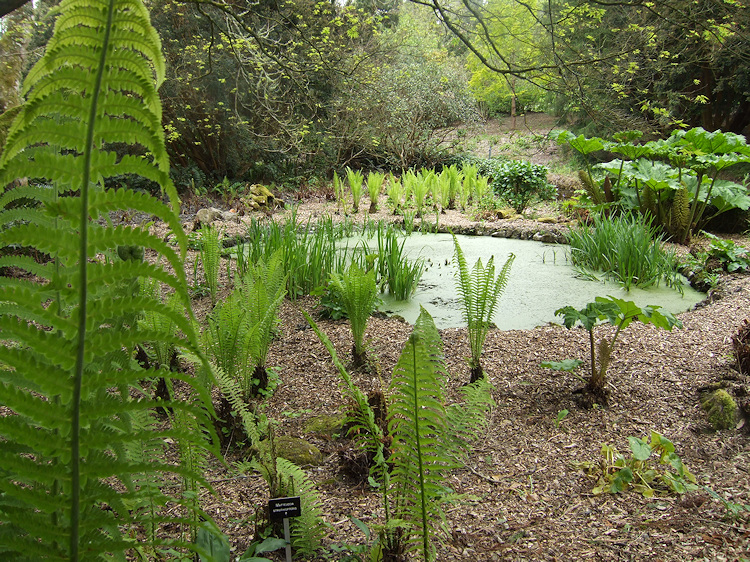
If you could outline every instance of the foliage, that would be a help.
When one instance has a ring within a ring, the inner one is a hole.
[[[614,142],[596,137],[590,139],[564,131],[553,134],[558,143],[567,143],[583,155],[590,155],[602,150],[620,154],[622,158],[596,165],[596,170],[604,170],[612,193],[606,202],[616,201],[621,210],[639,212],[649,217],[682,243],[686,243],[692,233],[700,229],[710,220],[732,209],[750,209],[750,197],[745,186],[719,177],[721,173],[736,165],[750,162],[750,149],[742,136],[731,133],[709,132],[701,128],[695,128],[688,131],[674,131],[668,139],[638,143],[639,134],[628,132],[616,134]],[[595,171],[587,158],[587,181],[593,182]]]
[[[690,490],[698,489],[695,478],[675,452],[675,447],[669,440],[655,431],[651,431],[650,438],[642,439],[632,436],[628,437],[631,453],[629,457],[619,453],[613,445],[603,444],[601,452],[603,459],[598,463],[588,462],[576,463],[577,467],[586,470],[589,475],[597,478],[597,483],[593,490],[594,494],[623,492],[630,488],[649,498],[659,494],[682,494]]]
[[[507,201],[517,213],[523,212],[535,199],[544,200],[553,199],[556,195],[556,188],[547,181],[547,167],[529,162],[513,160],[514,161],[503,162],[496,168],[492,185],[496,194]]]
[[[200,231],[200,258],[203,269],[205,282],[209,289],[212,305],[216,303],[218,292],[219,272],[221,239],[221,235],[218,229],[211,225],[204,225]]]
[[[705,257],[702,261],[706,262],[711,259],[718,260],[721,264],[724,270],[730,273],[737,272],[750,272],[750,251],[742,246],[737,245],[734,241],[722,239],[707,232],[701,233],[710,240],[710,246],[706,253]]]
[[[334,365],[337,369],[341,380],[341,390],[353,406],[348,408],[345,413],[347,418],[346,423],[350,426],[349,433],[358,443],[362,447],[373,455],[373,464],[372,471],[377,478],[382,480],[387,472],[384,428],[379,423],[372,406],[360,388],[355,385],[349,373],[344,365],[340,360],[331,341],[320,329],[309,315],[303,310],[303,315],[317,336],[324,345],[330,354]]]
[[[388,414],[388,430],[392,438],[392,453],[389,461],[394,466],[390,486],[385,486],[386,515],[399,525],[402,534],[386,531],[385,545],[393,550],[396,536],[412,551],[418,552],[424,560],[435,560],[435,548],[431,541],[441,529],[444,516],[441,505],[449,493],[443,482],[449,470],[456,466],[460,455],[485,421],[487,409],[493,404],[486,381],[481,381],[467,386],[464,391],[465,402],[446,407],[443,392],[446,382],[447,373],[442,352],[442,342],[431,317],[423,307],[394,370],[390,391],[391,397]]]
[[[488,13],[479,25],[483,26],[492,37],[492,42],[480,41],[477,46],[482,57],[496,67],[505,63],[511,66],[532,68],[545,59],[543,38],[545,34],[537,15],[541,9],[541,3],[535,0],[528,3],[523,3],[512,0],[493,0],[486,5]],[[486,110],[489,115],[508,114],[515,116],[517,112],[538,111],[545,106],[545,92],[533,74],[518,75],[497,73],[482,62],[477,54],[470,52],[468,56],[468,66],[472,73],[469,85],[475,96],[486,105]]]
[[[385,229],[379,224],[377,235],[378,249],[379,283],[383,286],[387,286],[389,292],[398,300],[408,300],[416,289],[424,269],[424,259],[420,258],[413,261],[409,260],[403,251],[405,239],[399,241],[399,237],[394,228],[390,225]]]
[[[591,375],[584,392],[597,404],[606,404],[608,396],[606,373],[620,331],[626,328],[634,321],[638,321],[671,331],[673,327],[682,327],[682,323],[669,312],[659,312],[659,306],[652,305],[639,308],[633,301],[626,301],[610,296],[606,297],[596,297],[595,302],[589,303],[581,310],[577,310],[570,305],[557,310],[554,314],[563,316],[564,327],[570,329],[579,323],[589,332],[590,348],[590,363]],[[617,328],[609,340],[602,336],[597,345],[595,341],[594,330],[598,321],[606,321]]]
[[[346,170],[348,184],[352,194],[353,208],[353,212],[357,213],[359,209],[359,204],[362,194],[362,192],[364,177],[361,171],[348,168]]]
[[[302,469],[287,460],[276,456],[273,431],[265,416],[254,413],[242,397],[242,391],[236,380],[225,375],[222,370],[212,365],[211,368],[222,392],[240,419],[245,433],[249,439],[254,455],[251,461],[238,463],[239,470],[256,470],[268,484],[270,497],[274,498],[295,495],[300,495],[303,517],[292,519],[290,523],[294,546],[298,551],[309,555],[319,547],[320,540],[324,533],[324,525],[320,512],[320,502],[314,487]],[[269,549],[276,544],[270,543],[268,551],[276,549]]]
[[[738,407],[736,402],[732,396],[724,389],[717,389],[701,400],[701,405],[707,415],[710,424],[716,430],[732,429],[735,425]]]
[[[367,177],[367,183],[368,193],[371,204],[369,212],[374,214],[377,210],[377,206],[378,200],[382,187],[385,178],[385,174],[381,172],[371,171]]]
[[[495,276],[494,256],[490,257],[485,267],[479,258],[470,272],[467,261],[455,235],[453,235],[455,250],[454,261],[457,267],[456,280],[456,287],[461,300],[463,317],[467,325],[471,354],[469,364],[471,371],[471,377],[470,382],[475,382],[483,377],[483,370],[481,366],[481,355],[484,342],[491,325],[491,320],[500,298],[506,286],[509,273],[515,256],[511,253],[499,273]]]
[[[642,287],[657,286],[663,281],[669,286],[681,290],[682,282],[676,270],[677,264],[674,252],[664,249],[661,236],[643,218],[631,215],[608,218],[600,215],[593,214],[594,227],[585,225],[570,229],[568,236],[573,266],[593,277],[593,272],[600,272],[618,282],[627,290],[634,286]]]
[[[261,259],[249,269],[239,285],[240,306],[247,311],[246,322],[248,323],[247,338],[242,344],[247,347],[249,357],[253,364],[252,387],[246,386],[244,390],[254,392],[268,389],[269,379],[265,364],[272,340],[279,307],[286,293],[285,289],[287,277],[283,269],[281,251],[276,251],[267,262]]]
[[[464,63],[437,46],[431,48],[426,44],[435,40],[431,38],[413,45],[388,59],[364,81],[353,82],[334,100],[339,130],[338,137],[349,140],[350,148],[346,151],[371,164],[394,169],[408,169],[412,167],[433,166],[444,158],[449,135],[457,125],[475,120],[477,115],[474,101],[468,89]],[[414,41],[414,36],[405,37],[402,30],[394,30],[386,36],[393,42]],[[420,25],[418,33],[424,32],[427,25]]]
[[[0,347],[0,361],[11,368],[1,372],[0,403],[16,415],[0,417],[3,442],[0,466],[0,539],[4,558],[74,560],[125,556],[127,548],[158,549],[168,545],[196,549],[182,538],[168,539],[155,534],[160,523],[185,524],[194,530],[199,518],[209,518],[194,501],[206,454],[216,452],[208,443],[215,436],[209,420],[210,398],[193,376],[160,370],[157,375],[183,381],[186,398],[165,404],[145,396],[138,381],[153,375],[130,360],[134,344],[146,340],[172,341],[179,347],[199,353],[197,336],[185,313],[191,311],[183,263],[187,240],[179,221],[178,201],[171,181],[161,125],[161,106],[155,90],[165,75],[159,40],[142,3],[133,0],[90,1],[64,0],[44,57],[27,75],[23,90],[27,100],[11,128],[0,164],[0,186],[18,177],[34,177],[49,183],[1,192],[0,246],[21,244],[47,257],[40,263],[28,257],[7,255],[0,259],[0,266],[14,265],[42,281],[3,276],[1,290],[3,340],[19,344]],[[114,226],[106,220],[111,210],[152,214],[167,223],[180,244],[179,254],[144,227]],[[105,178],[130,172],[160,182],[170,205],[143,193],[101,188]],[[178,312],[149,295],[122,289],[139,277],[158,280],[174,290],[182,304]],[[165,259],[166,265],[151,265],[138,259],[104,260],[121,246],[149,248]],[[146,310],[168,317],[182,334],[137,329],[137,317]],[[106,148],[108,143],[141,144],[149,157],[118,156]],[[41,206],[23,208],[23,222],[6,205],[20,194]],[[172,411],[170,424],[155,424],[150,412],[159,406],[168,406]],[[177,442],[182,463],[163,462],[168,444]],[[184,480],[186,490],[172,488],[168,494],[158,489],[161,481]]]
[[[331,282],[341,295],[342,303],[347,312],[352,333],[353,341],[352,355],[355,366],[365,365],[366,360],[366,352],[364,344],[364,338],[367,321],[375,308],[377,297],[378,286],[375,279],[376,273],[374,269],[364,270],[354,261],[342,275],[332,271],[330,275]]]
[[[172,317],[153,310],[144,310],[142,316],[138,322],[138,329],[147,333],[158,334],[168,334],[175,336],[177,327]],[[140,294],[145,295],[155,300],[163,302],[169,310],[176,314],[181,314],[182,304],[179,293],[172,293],[164,298],[161,293],[162,285],[158,280],[151,278],[141,278]],[[165,340],[153,340],[146,342],[150,351],[149,359],[157,367],[171,368],[176,357],[177,350],[173,338]]]

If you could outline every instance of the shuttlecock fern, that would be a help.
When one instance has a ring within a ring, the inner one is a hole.
[[[0,281],[0,330],[5,341],[14,343],[0,348],[0,403],[14,413],[0,418],[0,558],[22,560],[124,558],[123,552],[136,545],[134,528],[154,529],[171,517],[163,507],[168,503],[178,522],[196,521],[200,510],[189,497],[163,493],[156,487],[166,474],[176,474],[189,481],[201,481],[198,469],[166,462],[163,452],[171,441],[204,453],[214,432],[208,418],[211,397],[187,375],[181,377],[189,386],[192,398],[168,403],[182,424],[158,428],[148,414],[163,403],[145,396],[138,381],[151,376],[131,360],[133,347],[141,341],[167,340],[199,354],[197,337],[186,313],[190,306],[182,259],[188,240],[179,223],[177,195],[171,181],[161,125],[161,108],[156,89],[165,74],[159,39],[140,0],[64,0],[58,7],[59,16],[44,57],[31,69],[24,84],[25,104],[10,129],[0,164],[0,248],[25,247],[48,257],[38,260],[1,251],[0,267],[14,266],[36,277],[3,277]],[[180,245],[180,253],[142,227],[110,225],[110,211],[134,210],[154,215],[168,224]],[[170,203],[166,204],[146,194],[102,188],[106,177],[133,173],[160,183]],[[172,288],[181,304],[179,312],[146,294],[129,294],[121,289],[139,277],[156,279]],[[163,257],[168,267],[135,260],[106,260],[120,247],[147,247]],[[137,319],[145,310],[167,317],[183,335],[179,338],[158,328],[137,330]],[[10,205],[17,197],[7,185],[20,176],[48,182],[22,189],[26,203],[21,220]],[[113,142],[141,146],[147,156],[119,155],[107,149]],[[148,532],[150,547],[156,549],[168,541]],[[188,510],[187,514],[174,510],[176,503]],[[170,543],[189,547],[187,539]]]
[[[247,349],[253,364],[252,386],[248,390],[265,389],[268,385],[268,375],[266,369],[266,362],[273,336],[273,330],[277,317],[278,310],[286,294],[286,284],[288,276],[284,270],[282,253],[279,249],[272,255],[267,263],[262,259],[249,269],[239,288],[241,304],[247,311],[247,319],[250,329],[246,343]]]
[[[449,433],[442,392],[447,376],[442,354],[442,342],[431,317],[423,308],[393,372],[388,418],[388,428],[393,440],[390,461],[394,466],[391,478],[391,495],[394,499],[393,518],[406,522],[405,537],[409,549],[420,553],[424,560],[435,560],[435,551],[431,539],[439,530],[440,523],[444,518],[440,503],[446,492],[443,481],[448,471],[457,464],[444,446],[445,438]]]
[[[366,352],[364,344],[364,337],[367,321],[374,310],[377,302],[378,286],[376,282],[376,272],[373,268],[366,272],[354,261],[342,275],[332,271],[330,278],[333,285],[340,293],[343,306],[349,318],[353,339],[353,363],[355,367],[366,364]]]
[[[481,356],[483,345],[490,327],[492,318],[500,298],[507,284],[508,276],[515,256],[511,254],[496,277],[495,273],[494,256],[491,256],[486,265],[483,265],[481,259],[477,260],[472,270],[469,270],[468,263],[455,235],[453,235],[455,250],[454,260],[458,269],[456,279],[456,284],[461,300],[464,320],[467,324],[471,353],[470,363],[471,375],[470,383],[474,383],[484,376],[481,364]]]

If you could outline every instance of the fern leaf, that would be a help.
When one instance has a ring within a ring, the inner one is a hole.
[[[442,387],[446,378],[446,373],[442,355],[442,344],[433,320],[427,311],[422,309],[413,331],[394,370],[391,388],[392,398],[388,414],[388,427],[393,439],[391,461],[395,465],[391,482],[400,501],[393,516],[411,522],[413,527],[408,539],[409,549],[419,551],[425,560],[433,560],[436,552],[429,539],[436,534],[441,517],[440,499],[445,490],[442,482],[447,472],[455,463],[443,446],[447,418],[443,404]]]
[[[295,551],[304,556],[313,556],[318,549],[325,532],[325,528],[321,515],[320,501],[312,484],[303,470],[288,460],[278,457],[276,463],[280,486],[279,493],[288,496],[300,496],[301,502],[301,516],[291,520],[291,529],[292,541]]]
[[[156,549],[167,544],[190,547],[185,540],[161,540],[155,530],[163,523],[194,525],[203,515],[192,494],[164,493],[157,486],[171,475],[184,479],[191,490],[205,485],[199,465],[213,452],[210,396],[194,376],[138,369],[131,360],[132,347],[146,337],[199,353],[194,326],[186,317],[190,300],[181,255],[145,229],[107,226],[90,221],[112,211],[138,209],[155,215],[171,226],[184,252],[186,237],[179,224],[176,192],[168,177],[169,166],[160,125],[161,111],[156,88],[165,71],[158,38],[141,0],[62,0],[55,31],[44,55],[29,73],[23,87],[27,100],[11,127],[0,161],[0,248],[20,245],[48,255],[50,263],[41,267],[28,256],[2,261],[40,275],[46,282],[0,281],[0,329],[9,345],[0,348],[0,403],[15,414],[0,418],[0,520],[0,548],[5,559],[64,559],[125,558],[125,550],[135,545],[133,527],[149,528],[148,543]],[[175,412],[168,428],[158,429],[148,413],[162,404],[143,395],[139,381],[155,374],[185,381],[188,397],[168,404]],[[144,195],[102,189],[106,177],[126,171],[159,181],[170,200],[169,206]],[[112,264],[101,258],[123,245],[148,247],[169,265],[147,265],[134,261]],[[164,305],[153,295],[136,293],[138,276],[171,286],[182,306],[178,309]],[[139,332],[137,320],[144,310],[172,321],[185,334],[179,338],[163,324]],[[115,141],[147,148],[148,156],[119,156],[104,148]],[[51,182],[49,187],[10,189],[4,186],[21,175]],[[176,441],[184,455],[184,464],[175,466],[163,459],[167,448]]]

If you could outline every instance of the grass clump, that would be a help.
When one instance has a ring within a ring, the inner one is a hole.
[[[594,272],[602,272],[604,276],[618,281],[627,291],[635,285],[642,288],[659,285],[663,281],[668,286],[681,290],[682,283],[676,269],[677,261],[674,252],[665,250],[662,244],[662,236],[658,234],[657,229],[642,217],[629,214],[617,217],[606,217],[594,214],[594,227],[585,225],[570,231],[569,236],[572,262],[579,270],[595,278]]]

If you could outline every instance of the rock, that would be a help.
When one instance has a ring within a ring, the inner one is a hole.
[[[329,437],[336,433],[340,432],[345,422],[345,416],[341,414],[337,415],[322,415],[311,418],[304,427],[305,432]]]
[[[211,225],[216,220],[222,218],[222,211],[216,208],[210,207],[212,208],[204,208],[199,210],[196,214],[193,226],[193,230],[197,230],[203,226]]]
[[[320,450],[315,446],[300,438],[285,436],[278,436],[275,443],[277,455],[299,466],[311,465],[316,466],[323,464],[323,456]]]
[[[558,222],[556,217],[547,216],[543,216],[536,219],[537,222],[545,224],[554,224]]]
[[[260,211],[258,210],[269,210],[275,208],[283,203],[266,187],[260,184],[254,184],[249,187],[249,193],[242,197],[241,201],[248,210]]]
[[[724,389],[719,389],[714,391],[701,401],[701,405],[706,412],[710,423],[715,430],[732,429],[735,425],[737,414],[737,404],[733,397]]]

